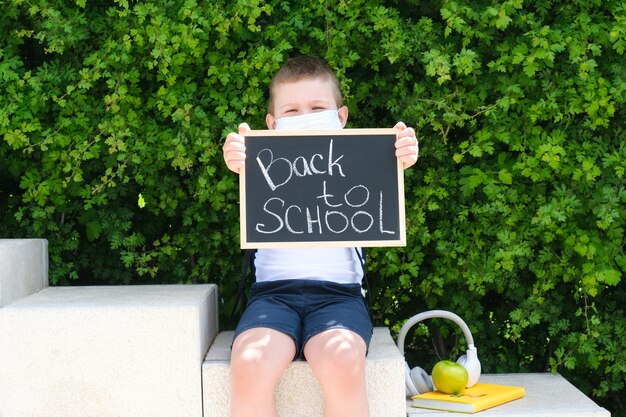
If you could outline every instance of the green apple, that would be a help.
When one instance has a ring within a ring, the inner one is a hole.
[[[432,378],[435,389],[441,392],[449,394],[456,394],[464,388],[465,388],[468,382],[468,373],[464,366],[449,360],[443,360],[436,363],[432,372]]]

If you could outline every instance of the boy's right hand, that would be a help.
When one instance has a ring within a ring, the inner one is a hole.
[[[251,131],[250,127],[245,123],[239,124],[239,133],[232,132],[227,135],[223,148],[223,154],[224,160],[228,168],[235,173],[239,173],[242,167],[244,167],[246,158],[244,136]]]

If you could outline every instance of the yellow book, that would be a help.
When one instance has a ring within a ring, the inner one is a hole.
[[[418,395],[412,397],[412,407],[467,413],[475,413],[525,396],[525,389],[522,387],[493,384],[479,384],[472,387],[463,389],[457,394],[446,394],[436,391]]]

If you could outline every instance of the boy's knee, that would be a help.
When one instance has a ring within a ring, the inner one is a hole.
[[[235,376],[247,377],[251,377],[255,375],[272,375],[285,369],[292,360],[295,353],[295,347],[292,340],[287,336],[271,330],[259,330],[255,329],[241,335],[235,340],[231,354],[231,374]]]
[[[326,358],[330,363],[329,365],[335,368],[351,368],[362,366],[365,361],[365,353],[360,345],[346,344],[338,348],[332,349],[327,353]]]
[[[354,347],[350,348],[345,347],[341,349],[332,349],[311,360],[307,359],[324,392],[342,393],[347,389],[349,393],[356,387],[361,386],[364,381],[365,367],[365,355],[361,353],[360,349]]]
[[[305,349],[305,353],[307,360],[320,370],[324,370],[336,374],[352,374],[360,371],[364,368],[366,352],[366,347],[364,341],[357,335],[350,333],[345,337],[341,334],[336,334],[327,338],[323,336]]]
[[[261,350],[252,348],[247,349],[243,349],[233,353],[231,356],[231,368],[230,366],[231,377],[235,380],[239,381],[254,380],[258,378],[269,378],[270,376],[276,368],[276,363]]]

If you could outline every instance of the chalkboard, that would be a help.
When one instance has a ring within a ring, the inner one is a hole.
[[[245,136],[246,166],[240,173],[240,198],[241,248],[329,246],[406,246],[403,174],[402,166],[395,156],[396,131],[392,129],[342,129],[317,131],[305,130],[265,130],[253,131]]]

